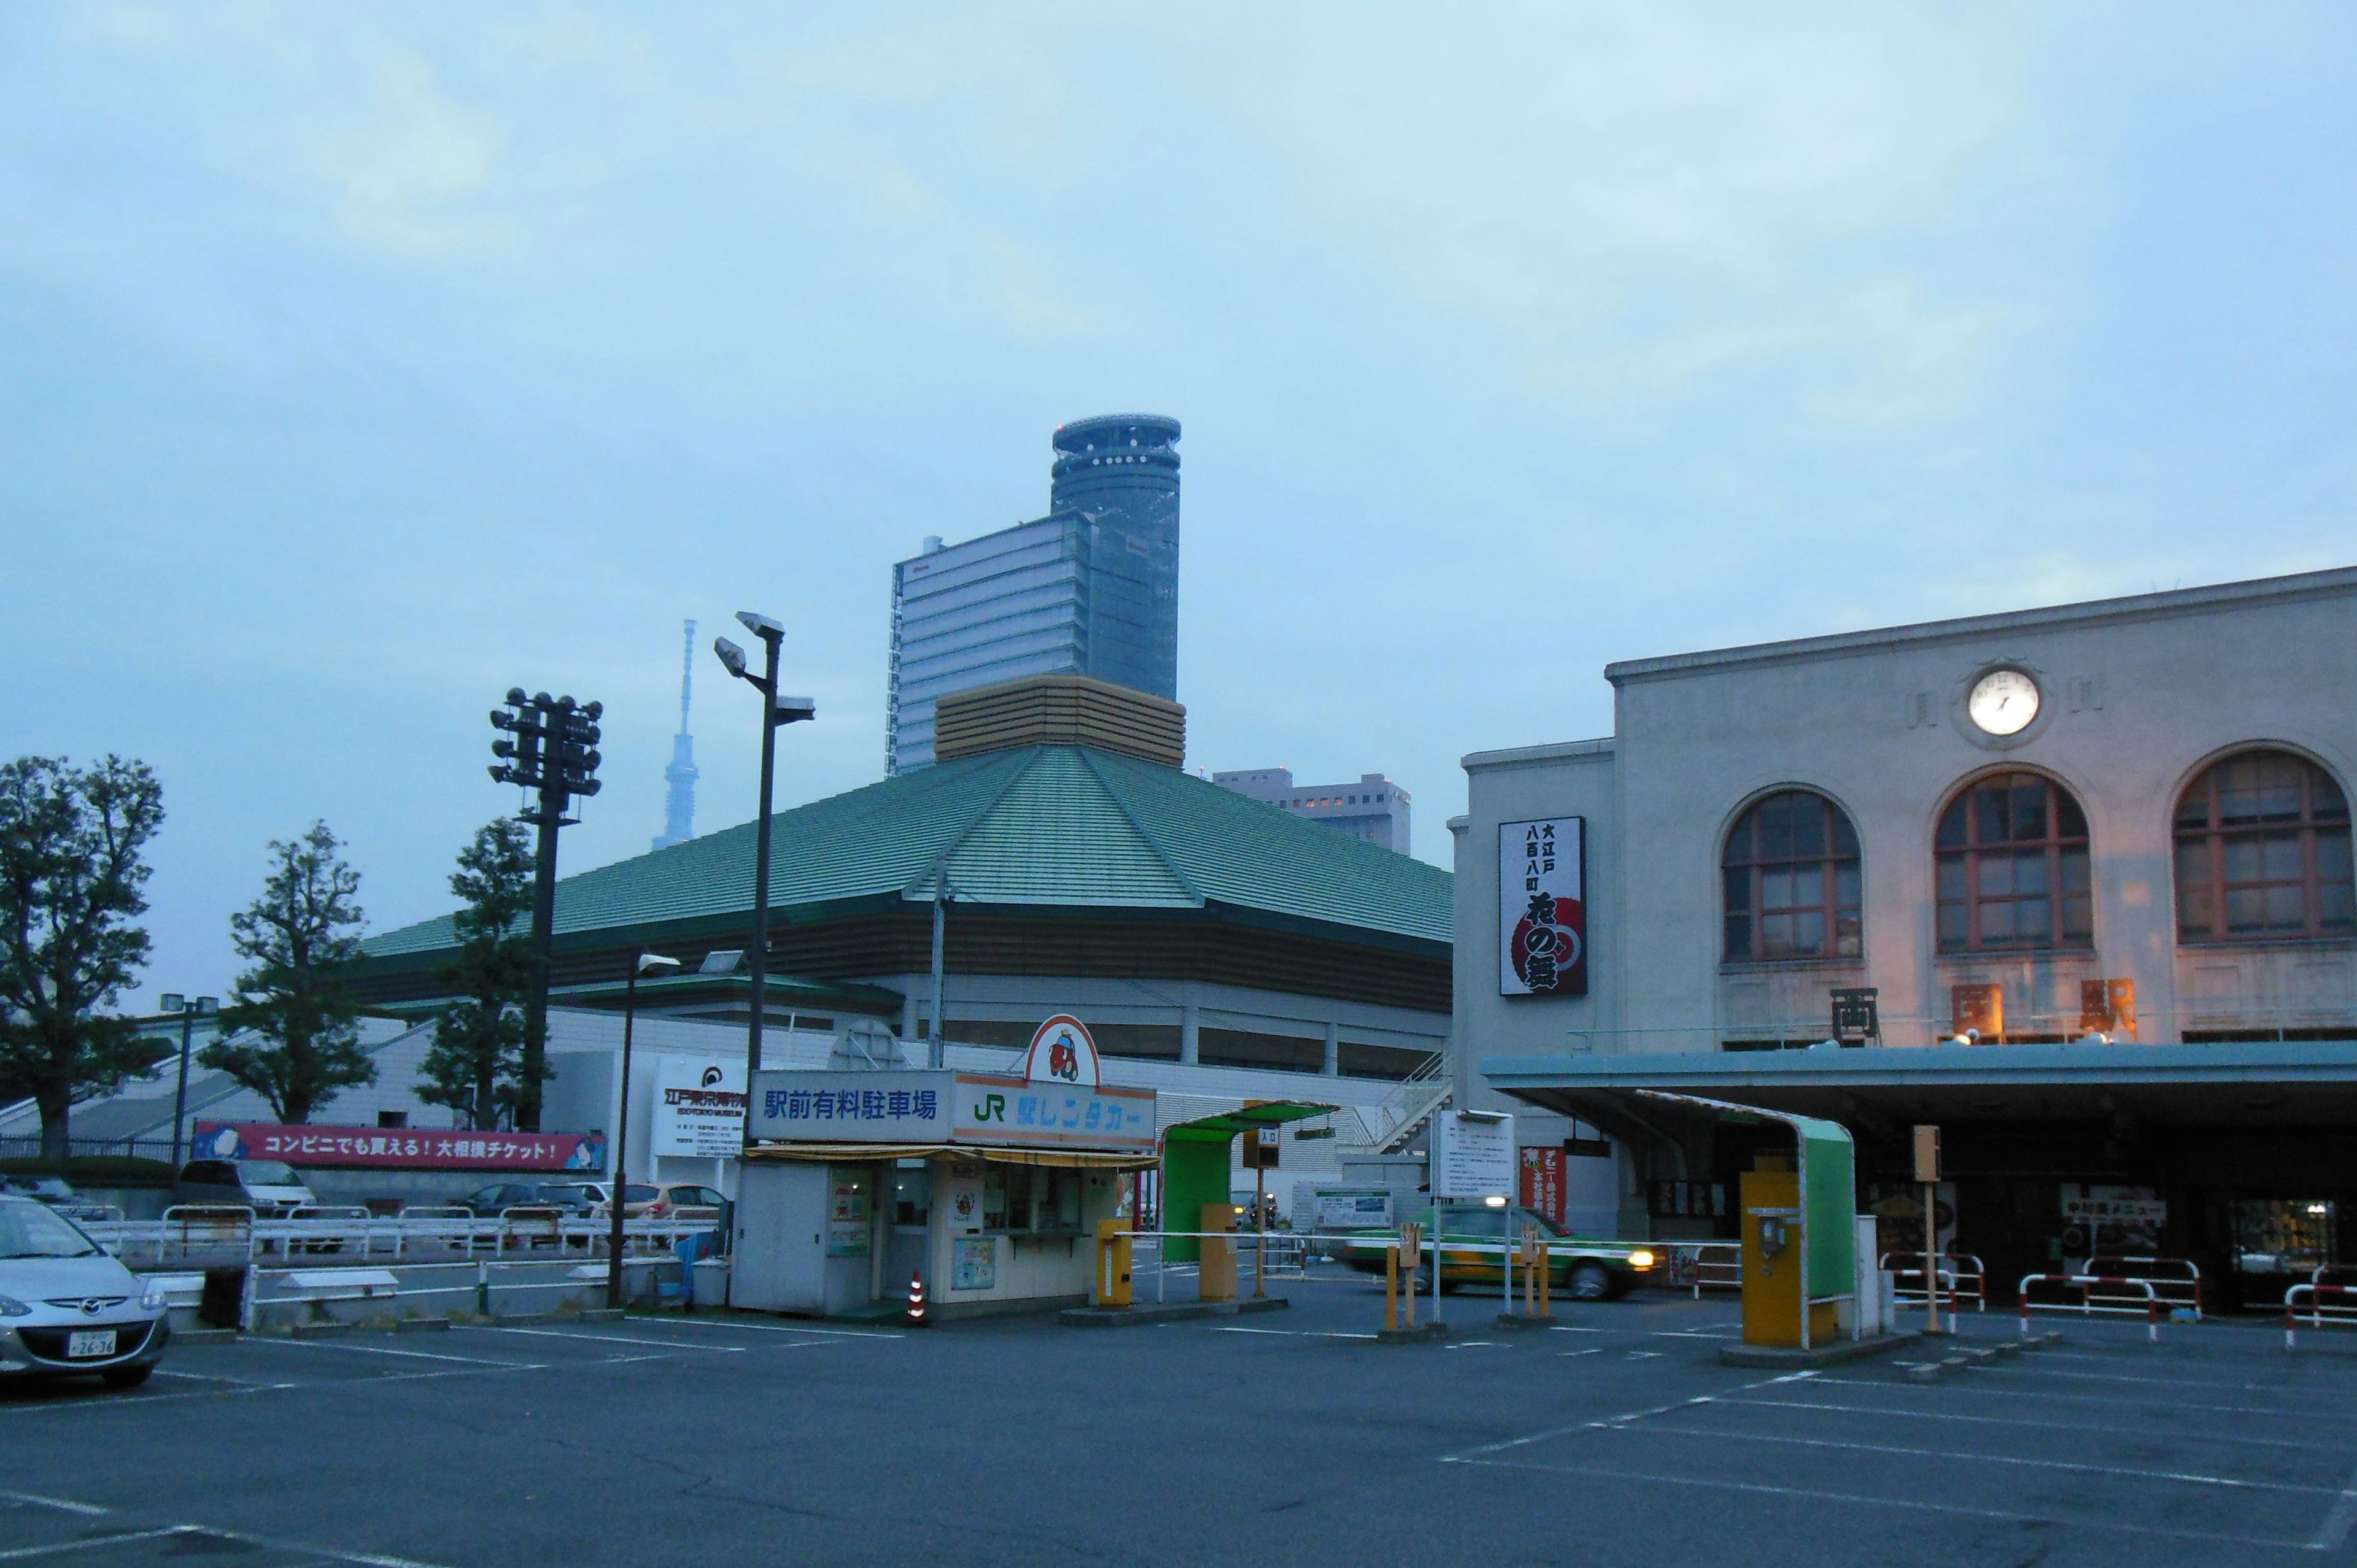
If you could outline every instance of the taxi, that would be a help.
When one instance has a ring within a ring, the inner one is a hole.
[[[1519,1244],[1525,1227],[1536,1230],[1547,1252],[1550,1293],[1578,1301],[1615,1300],[1641,1283],[1665,1278],[1663,1257],[1643,1243],[1577,1239],[1542,1214],[1528,1208],[1451,1207],[1447,1211],[1440,1248],[1442,1289],[1478,1285],[1503,1288],[1503,1254],[1507,1246]],[[1387,1250],[1397,1243],[1396,1229],[1348,1231],[1343,1241],[1342,1261],[1359,1272],[1379,1274],[1385,1270]],[[1405,1219],[1422,1226],[1428,1249],[1433,1231],[1433,1210],[1428,1208]],[[1430,1291],[1431,1255],[1426,1250],[1415,1273],[1419,1290]],[[1521,1289],[1523,1268],[1516,1264],[1515,1287]]]

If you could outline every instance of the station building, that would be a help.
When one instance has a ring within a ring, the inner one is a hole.
[[[1642,1091],[1663,1090],[1834,1118],[1857,1133],[1866,1199],[1920,1236],[1921,1208],[1904,1185],[1909,1126],[1943,1126],[1952,1182],[1939,1198],[1960,1250],[1982,1255],[2000,1283],[2072,1256],[2152,1251],[2193,1259],[2222,1292],[2279,1301],[2284,1273],[2341,1261],[2343,1219],[2357,1197],[2357,897],[2352,897],[2350,801],[2357,756],[2357,570],[2336,571],[1613,664],[1614,734],[1468,756],[1469,814],[1456,821],[1455,1076],[1474,1102],[1524,1111],[1526,1144],[1565,1139],[1574,1219],[1659,1237],[1733,1234],[1728,1192],[1750,1156],[1741,1130],[1683,1131],[1650,1110]]]

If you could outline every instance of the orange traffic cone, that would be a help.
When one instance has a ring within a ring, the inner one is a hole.
[[[908,1294],[907,1316],[910,1326],[925,1326],[927,1323],[924,1289],[920,1273],[913,1270]]]

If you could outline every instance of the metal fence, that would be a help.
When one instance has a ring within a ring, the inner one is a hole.
[[[91,1239],[129,1262],[160,1264],[175,1261],[227,1261],[341,1255],[356,1261],[530,1256],[540,1251],[554,1256],[603,1257],[610,1244],[610,1219],[522,1208],[487,1218],[461,1208],[413,1208],[396,1216],[373,1216],[358,1208],[300,1212],[288,1219],[259,1219],[251,1208],[223,1206],[177,1206],[156,1219],[81,1220]],[[709,1233],[717,1223],[710,1211],[625,1219],[624,1255],[667,1257],[683,1237]]]
[[[168,1164],[174,1157],[174,1145],[168,1136],[160,1138],[90,1139],[69,1138],[69,1157],[108,1156],[145,1158]],[[38,1134],[0,1136],[0,1159],[38,1159],[44,1156],[43,1139]]]

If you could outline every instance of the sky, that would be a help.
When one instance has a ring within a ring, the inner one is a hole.
[[[452,855],[517,794],[488,779],[489,709],[511,684],[606,703],[604,789],[563,839],[567,871],[643,854],[661,827],[685,618],[708,639],[748,608],[785,623],[789,688],[815,695],[819,721],[781,732],[780,804],[822,798],[881,776],[890,563],[1044,512],[1053,426],[1101,412],[1154,411],[1184,423],[1179,674],[1193,767],[1289,767],[1307,783],[1387,772],[1414,796],[1415,854],[1446,865],[1466,752],[1610,733],[1606,661],[2357,564],[2357,12],[2318,5],[749,5],[14,3],[0,28],[0,757],[130,755],[158,770],[168,818],[152,853],[154,961],[125,1004],[229,983],[229,916],[259,891],[268,845],[323,819],[347,843],[373,930],[447,910]],[[705,652],[695,667],[699,831],[750,818],[759,761],[755,709]]]

